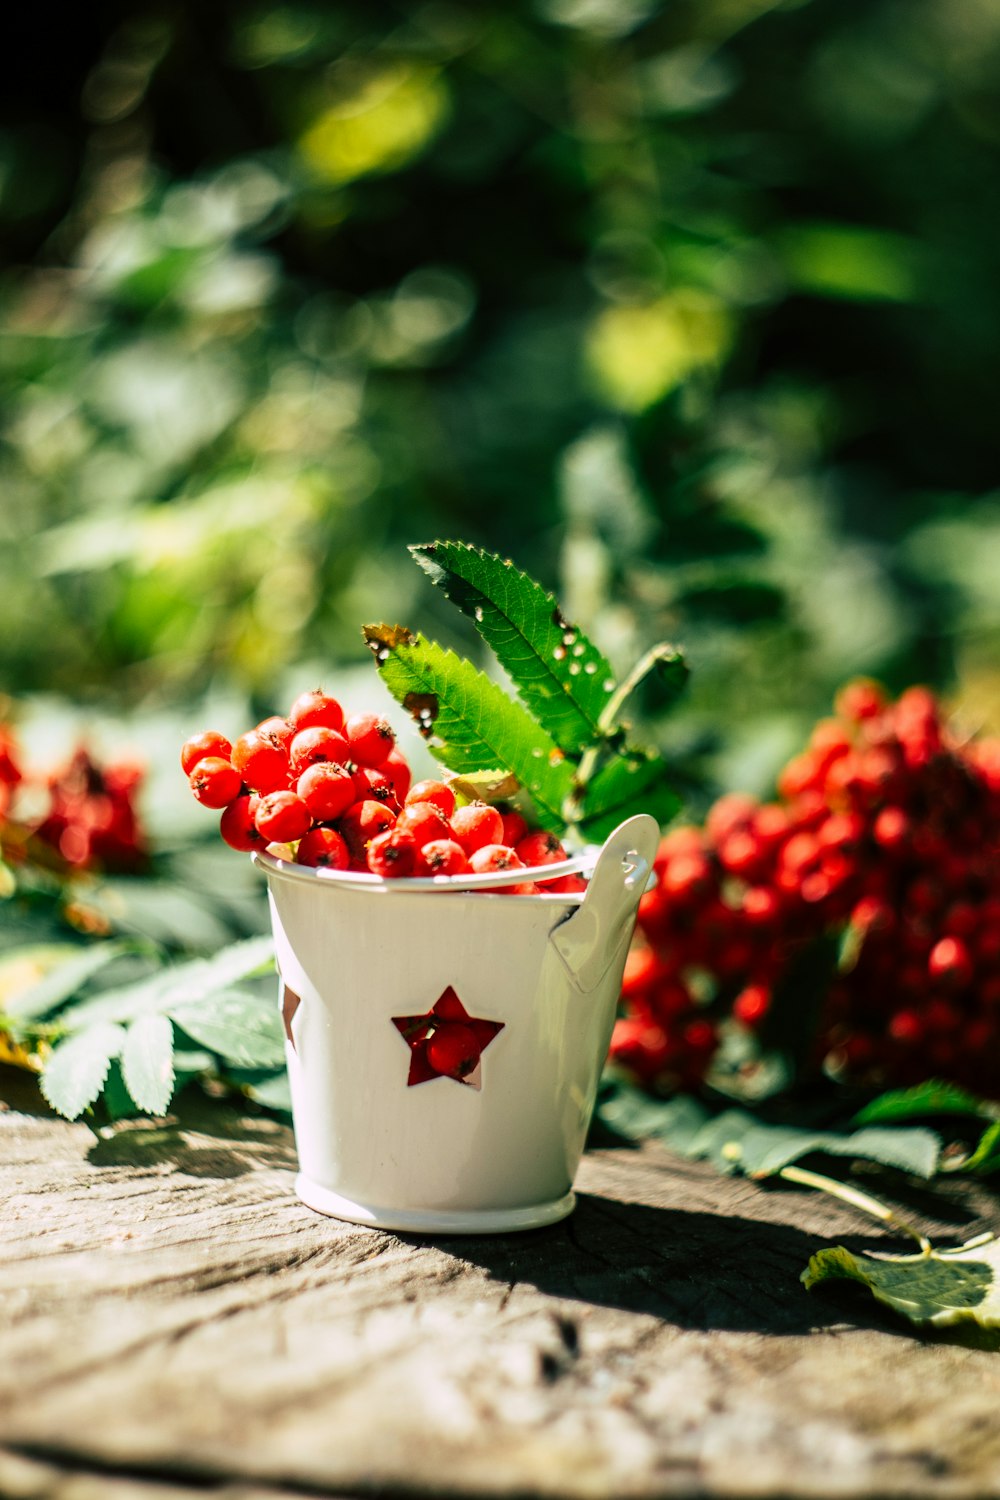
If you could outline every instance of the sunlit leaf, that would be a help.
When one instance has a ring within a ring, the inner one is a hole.
[[[112,1060],[119,1056],[125,1037],[124,1027],[103,1021],[62,1042],[53,1049],[45,1064],[40,1083],[43,1096],[53,1108],[70,1120],[75,1119],[98,1098],[107,1076]]]
[[[129,1092],[140,1108],[154,1115],[159,1115],[165,1112],[172,1096],[174,1084],[173,1045],[173,1024],[165,1015],[150,1014],[138,1018],[129,1026],[121,1054],[122,1073]]]
[[[1000,1327],[1000,1241],[990,1237],[986,1242],[973,1242],[954,1250],[931,1249],[924,1253],[904,1256],[855,1254],[840,1246],[819,1251],[811,1259],[801,1279],[808,1290],[830,1279],[844,1278],[862,1283],[878,1300],[918,1326],[946,1327],[969,1321],[990,1328]]]
[[[275,1003],[246,992],[231,991],[194,1004],[179,1005],[171,1011],[172,1017],[188,1036],[238,1067],[279,1067],[285,1060],[285,1037]]]
[[[542,823],[558,832],[563,826],[563,807],[572,787],[572,766],[555,742],[530,714],[471,664],[419,634],[413,634],[398,627],[366,626],[363,633],[376,658],[380,675],[394,697],[413,716],[436,758],[450,769],[465,774],[485,767],[505,769],[513,774],[530,795]]]
[[[470,618],[511,679],[521,699],[564,751],[574,755],[601,735],[600,718],[615,685],[610,663],[579,628],[564,618],[555,597],[506,559],[465,543],[443,541],[409,548],[412,554],[437,587]]]

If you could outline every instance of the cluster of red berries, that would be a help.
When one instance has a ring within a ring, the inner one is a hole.
[[[195,797],[207,807],[223,809],[219,828],[226,843],[245,852],[273,844],[294,845],[297,863],[336,870],[365,870],[385,878],[492,873],[553,864],[568,858],[560,841],[550,834],[530,831],[522,814],[477,801],[458,807],[454,791],[442,782],[427,780],[411,786],[411,772],[387,721],[371,713],[346,716],[335,698],[316,690],[299,696],[286,719],[270,717],[232,743],[215,731],[204,732],[183,745],[181,760]],[[563,893],[584,888],[578,876],[565,876],[545,882],[545,891]],[[530,880],[499,888],[514,894],[534,894],[539,886]]]
[[[656,863],[656,886],[641,899],[638,938],[622,984],[626,1016],[616,1024],[612,1055],[646,1082],[660,1088],[690,1087],[702,1078],[720,1042],[720,1024],[731,1019],[752,1034],[780,1023],[772,1002],[801,952],[824,935],[846,934],[852,961],[833,972],[819,1014],[811,1063],[837,1077],[875,1084],[907,1084],[931,1076],[947,1077],[996,1095],[1000,1043],[1000,741],[964,742],[949,732],[934,694],[915,687],[891,703],[875,684],[856,681],[838,695],[837,717],[817,723],[806,751],[787,764],[778,781],[779,801],[762,805],[740,793],[722,797],[711,809],[703,829],[678,828],[664,837]]]
[[[41,855],[40,845],[54,853],[60,862],[76,871],[99,869],[119,873],[139,873],[148,863],[148,845],[136,805],[144,774],[142,768],[128,761],[100,767],[85,748],[79,748],[66,765],[46,777],[23,773],[17,743],[8,728],[0,727],[0,824],[5,823],[4,854],[17,862]]]

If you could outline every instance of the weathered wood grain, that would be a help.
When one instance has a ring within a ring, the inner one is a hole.
[[[879,1239],[852,1210],[806,1192],[761,1188],[673,1158],[659,1148],[595,1150],[583,1162],[579,1210],[564,1224],[517,1237],[424,1241],[342,1225],[315,1215],[292,1198],[293,1142],[280,1124],[207,1106],[182,1125],[131,1124],[100,1140],[87,1127],[11,1110],[0,1112],[0,1287],[0,1494],[26,1500],[174,1500],[195,1490],[238,1500],[280,1500],[294,1494],[621,1496],[967,1496],[1000,1493],[1000,1353],[951,1341],[917,1338],[861,1298],[806,1295],[797,1279],[812,1250],[845,1237],[857,1248]]]

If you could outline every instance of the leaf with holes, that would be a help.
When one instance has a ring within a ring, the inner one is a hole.
[[[174,1091],[173,1024],[167,1016],[153,1013],[139,1018],[129,1026],[121,1055],[121,1064],[124,1080],[130,1094],[140,1108],[154,1115],[161,1115],[166,1111]]]
[[[848,1279],[864,1284],[876,1299],[918,1326],[946,1327],[968,1321],[990,1329],[1000,1327],[1000,1241],[990,1236],[953,1250],[930,1249],[924,1253],[904,1256],[855,1254],[840,1246],[820,1251],[812,1257],[801,1279],[807,1290],[832,1279]]]
[[[101,1022],[62,1042],[53,1049],[45,1064],[40,1083],[43,1096],[53,1108],[70,1120],[75,1119],[99,1097],[112,1061],[120,1055],[126,1032],[121,1026],[108,1022]]]
[[[413,716],[437,760],[460,775],[489,767],[509,771],[529,793],[543,825],[558,832],[564,825],[563,808],[573,784],[573,767],[551,737],[524,708],[469,663],[424,637],[397,626],[374,625],[364,627],[365,638],[375,655],[380,676],[398,702]]]
[[[569,755],[578,755],[587,745],[603,737],[601,717],[615,686],[612,669],[604,656],[580,629],[565,619],[555,598],[508,560],[465,543],[443,541],[409,548],[416,561],[449,599],[470,618],[511,679],[521,699],[547,729],[558,746]]]
[[[191,1039],[221,1056],[235,1066],[250,1068],[278,1068],[285,1060],[284,1031],[274,1003],[247,992],[232,990],[212,996],[211,1003],[177,1005],[171,1012],[172,1018]]]

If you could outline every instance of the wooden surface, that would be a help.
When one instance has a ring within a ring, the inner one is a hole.
[[[132,1124],[107,1137],[36,1114],[0,1111],[0,1495],[25,1500],[169,1500],[209,1493],[237,1500],[282,1500],[293,1495],[614,1496],[968,1496],[1000,1493],[1000,1352],[947,1339],[918,1339],[851,1289],[837,1298],[804,1292],[797,1280],[813,1249],[844,1238],[856,1249],[879,1242],[868,1221],[813,1193],[755,1186],[673,1158],[658,1147],[598,1149],[584,1159],[579,1209],[565,1224],[517,1237],[425,1241],[341,1225],[313,1214],[292,1198],[293,1140],[280,1124],[207,1106],[180,1125]]]

